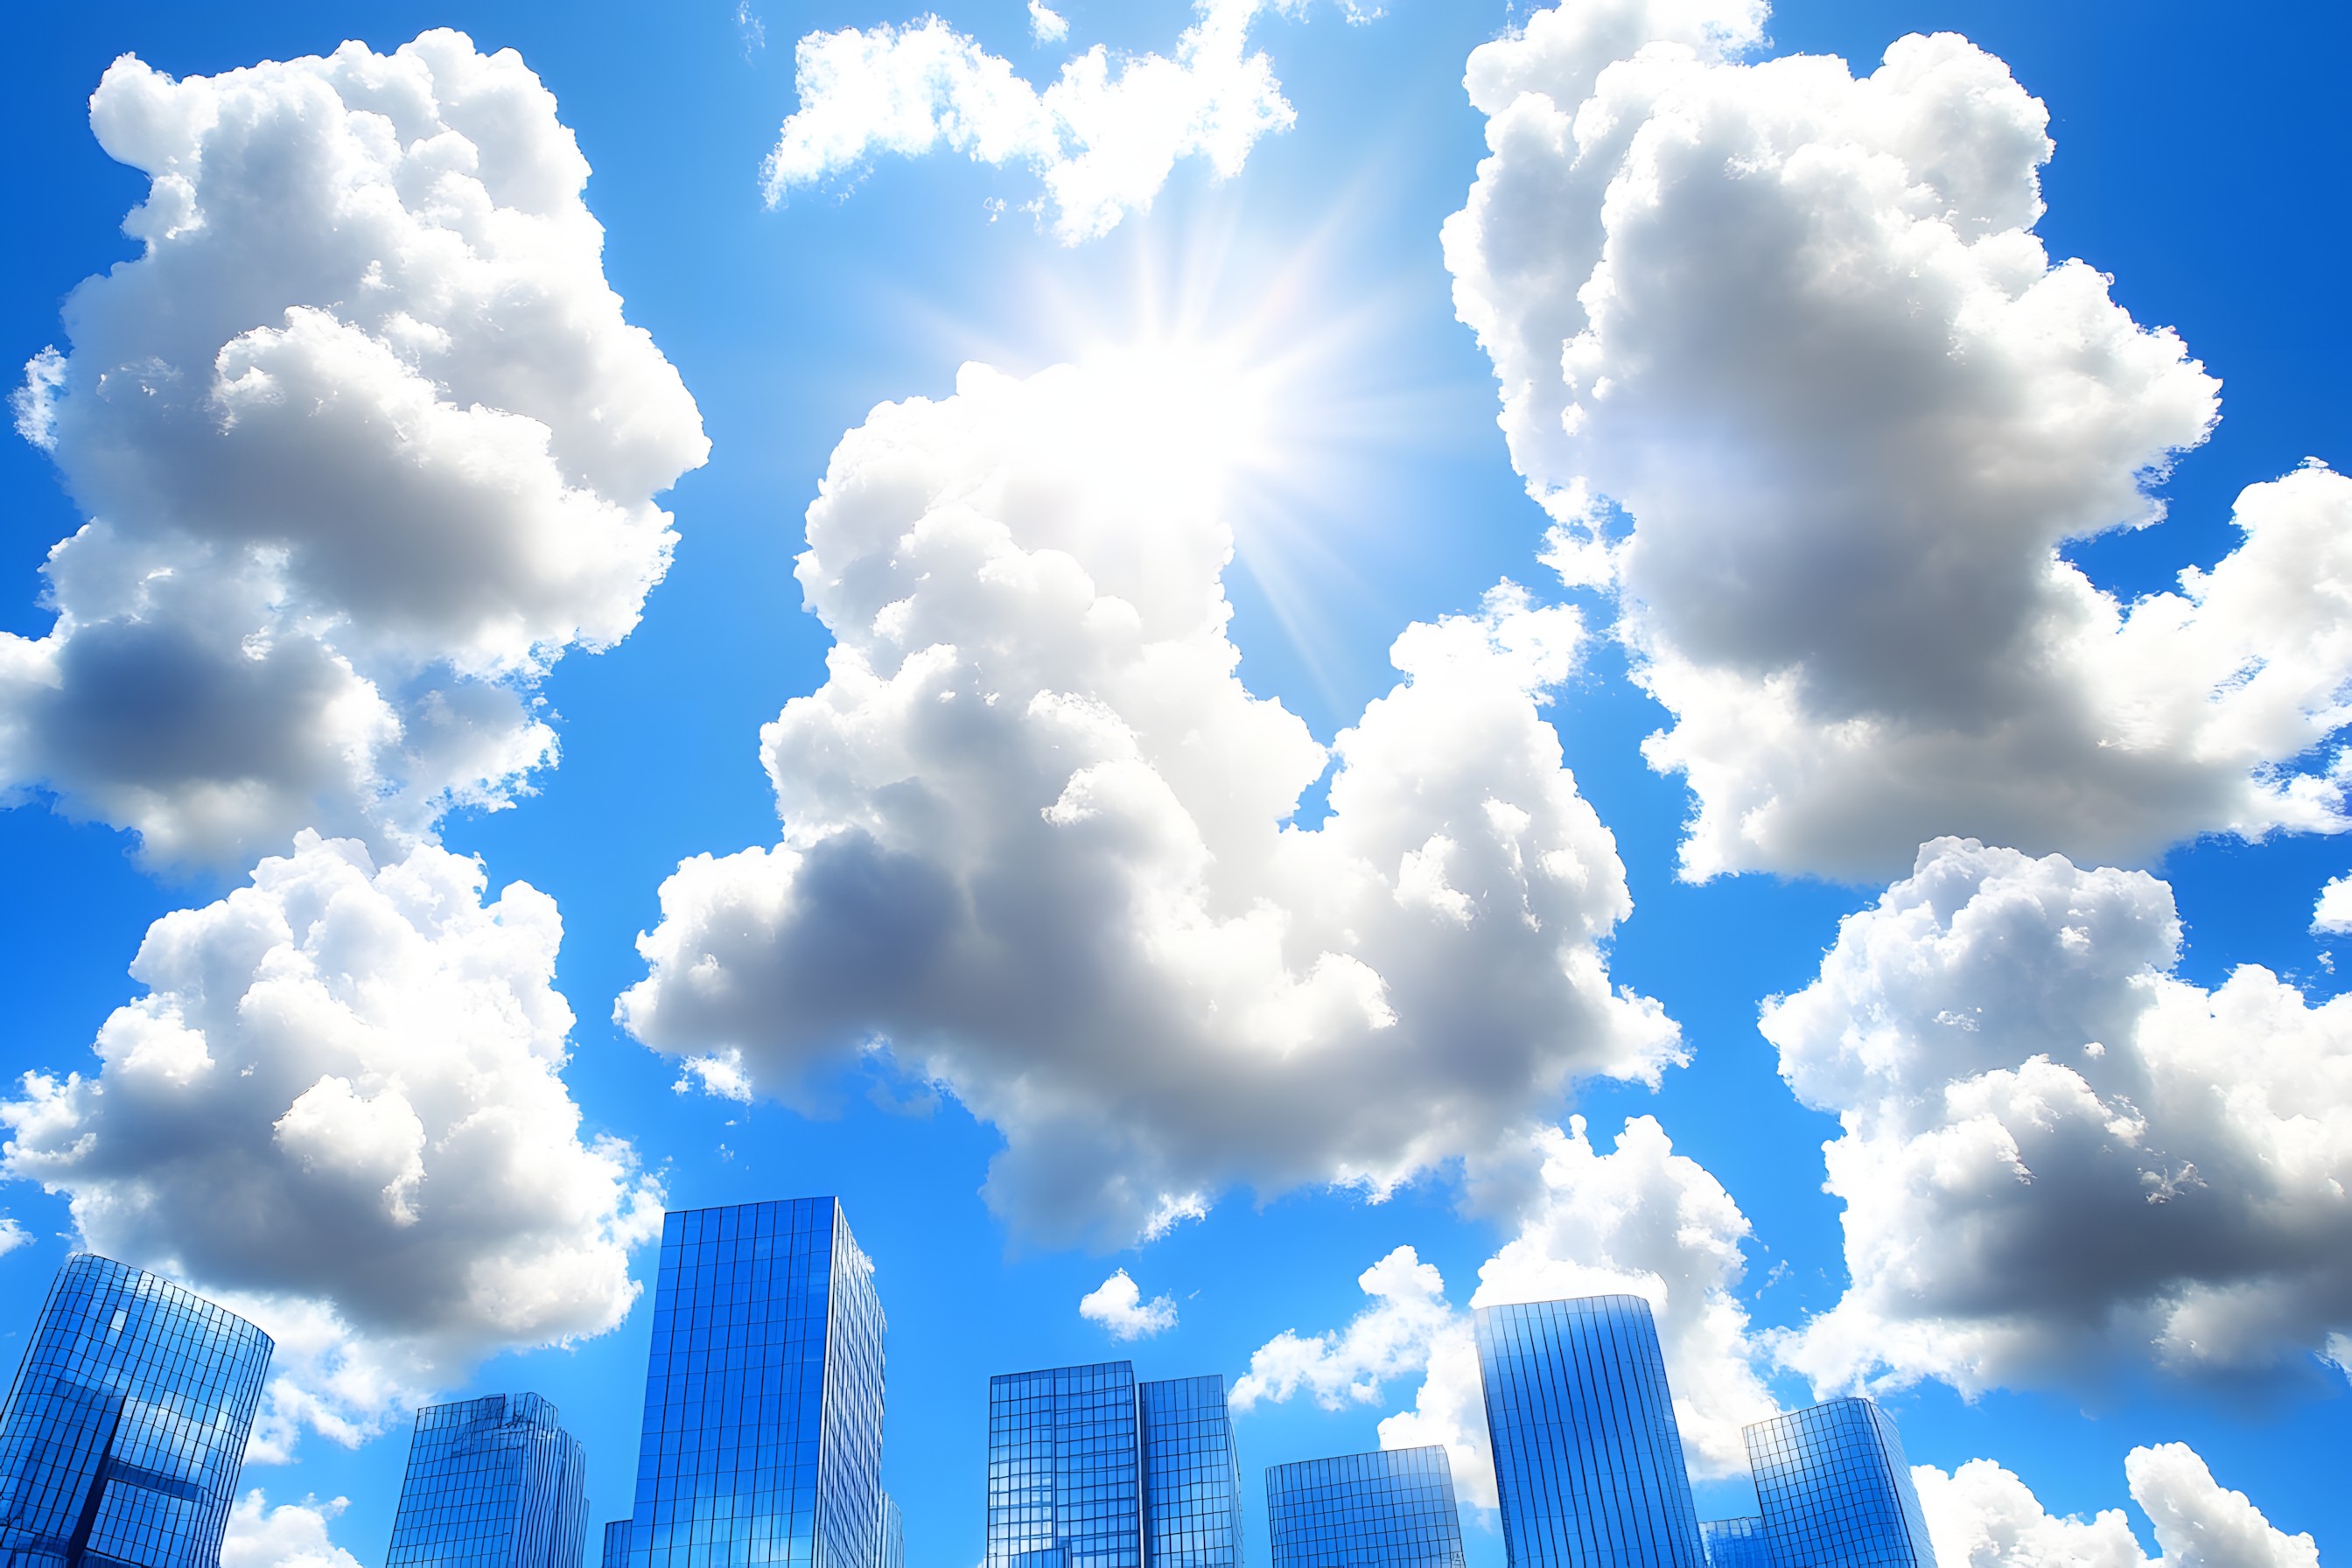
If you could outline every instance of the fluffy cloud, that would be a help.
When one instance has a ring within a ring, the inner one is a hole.
[[[2152,1560],[2141,1550],[2121,1509],[2101,1510],[2093,1521],[2050,1515],[2019,1477],[1989,1459],[1971,1460],[1948,1475],[1930,1465],[1913,1469],[1939,1568],[2317,1568],[2317,1552],[2312,1536],[2276,1531],[2243,1493],[2221,1488],[2201,1458],[2183,1443],[2134,1448],[2125,1461],[2130,1493],[2152,1521],[2161,1555]]]
[[[1099,1325],[1118,1340],[1128,1341],[1154,1336],[1176,1326],[1178,1313],[1173,1300],[1165,1294],[1144,1302],[1139,1287],[1122,1268],[1079,1300],[1079,1313],[1085,1319]]]
[[[244,865],[305,826],[366,837],[379,847],[415,841],[451,804],[499,805],[556,745],[530,686],[571,646],[604,648],[629,633],[675,540],[653,497],[707,453],[695,405],[644,331],[628,326],[601,268],[602,231],[580,199],[588,170],[551,96],[511,50],[483,58],[463,35],[440,30],[383,57],[349,43],[333,55],[175,81],[126,55],[91,97],[91,125],[105,151],[152,180],[125,226],[144,253],[76,289],[64,311],[73,352],[37,356],[16,399],[18,430],[50,451],[89,523],[52,551],[46,568],[56,626],[39,640],[0,634],[0,787],[47,789],[66,813],[136,829],[151,858]]]
[[[2352,660],[2352,482],[2315,467],[2245,490],[2236,508],[2243,542],[2210,571],[2184,571],[2178,590],[2123,606],[2059,555],[2065,542],[2160,519],[2147,488],[2215,419],[2218,387],[2170,331],[2138,327],[2082,261],[2053,263],[2036,236],[2048,115],[1997,60],[1955,35],[1904,37],[1860,80],[1837,58],[1792,57],[1748,64],[1765,17],[1759,0],[1573,0],[1472,55],[1466,80],[1492,151],[1444,238],[1458,310],[1494,360],[1513,461],[1556,519],[1549,558],[1572,580],[1614,584],[1638,677],[1675,718],[1646,747],[1653,766],[1685,775],[1696,799],[1683,860],[1689,877],[1757,868],[1874,879],[1896,873],[1919,843],[1942,832],[2127,862],[2199,833],[2344,826],[2337,778],[2306,759],[2343,726]]]
[[[551,983],[562,927],[553,900],[519,882],[485,904],[483,873],[473,861],[428,847],[378,870],[359,844],[302,835],[293,856],[262,860],[249,884],[214,904],[165,916],[152,927],[131,970],[149,994],[114,1012],[98,1034],[96,1076],[26,1074],[21,1098],[4,1103],[5,1172],[66,1195],[89,1247],[184,1280],[257,1321],[279,1342],[255,1457],[281,1458],[304,1425],[352,1442],[493,1351],[562,1342],[612,1329],[634,1302],[628,1249],[657,1234],[662,1194],[624,1142],[579,1139],[580,1114],[560,1077],[573,1015]]]
[[[1799,1098],[1840,1116],[1843,1134],[1826,1147],[1829,1190],[1843,1199],[1849,1293],[1782,1350],[1820,1385],[1939,1377],[1962,1389],[2055,1379],[2121,1356],[2183,1369],[2258,1366],[2300,1351],[2325,1353],[2352,1316],[2352,997],[2315,1006],[2265,969],[2244,966],[2210,992],[2173,976],[2181,933],[2169,888],[2150,877],[1947,838],[1923,847],[1913,874],[1844,923],[1811,986],[1766,1005],[1762,1024]]]
[[[2352,875],[2331,879],[2325,885],[2315,908],[2312,928],[2315,931],[2335,933],[2352,931]]]
[[[1612,1152],[1596,1152],[1579,1116],[1565,1131],[1549,1127],[1485,1163],[1522,1165],[1532,1172],[1532,1184],[1518,1208],[1517,1234],[1482,1267],[1471,1308],[1611,1293],[1640,1294],[1653,1304],[1687,1459],[1701,1476],[1745,1474],[1748,1466],[1740,1428],[1779,1409],[1756,1371],[1746,1310],[1733,1293],[1742,1276],[1748,1222],[1713,1175],[1673,1147],[1654,1118],[1629,1120]],[[1360,1278],[1372,1302],[1342,1331],[1304,1338],[1288,1330],[1258,1350],[1233,1394],[1235,1408],[1307,1390],[1327,1406],[1381,1401],[1383,1383],[1417,1371],[1424,1373],[1413,1405],[1380,1423],[1382,1447],[1447,1446],[1456,1486],[1475,1507],[1496,1506],[1494,1472],[1470,1315],[1449,1307],[1438,1272],[1403,1247]]]
[[[1068,31],[1067,20],[1040,0],[1029,0],[1028,8],[1033,41],[1038,44],[1057,43],[1066,38]]]
[[[1577,791],[1538,702],[1570,668],[1582,632],[1571,610],[1537,607],[1507,584],[1477,613],[1406,628],[1391,652],[1405,679],[1325,751],[1294,714],[1243,688],[1221,578],[1233,539],[1219,509],[1216,388],[1190,403],[1154,363],[1010,377],[968,365],[952,398],[882,405],[835,451],[798,567],[807,603],[836,637],[824,686],[789,703],[761,738],[784,829],[777,847],[688,861],[663,887],[661,925],[639,942],[651,973],[620,1000],[617,1016],[645,1043],[691,1060],[718,1058],[777,1096],[883,1042],[900,1067],[944,1086],[1006,1136],[987,1195],[1027,1230],[1118,1243],[1155,1232],[1237,1182],[1269,1191],[1334,1181],[1381,1190],[1438,1163],[1488,1146],[1583,1074],[1651,1080],[1681,1054],[1676,1031],[1654,1003],[1612,988],[1602,944],[1631,906],[1612,838]],[[1327,820],[1311,829],[1286,821],[1333,759]]]
[[[348,1508],[349,1499],[338,1497],[322,1503],[314,1498],[269,1509],[261,1488],[250,1490],[233,1506],[220,1555],[220,1568],[361,1568],[355,1557],[330,1539],[329,1524]]]
[[[1100,45],[1069,60],[1043,92],[935,15],[904,26],[807,34],[795,48],[799,109],[787,119],[762,172],[771,205],[791,190],[855,168],[877,152],[918,157],[940,145],[993,165],[1024,163],[1036,172],[1054,210],[1053,231],[1066,246],[1101,237],[1133,212],[1146,211],[1181,157],[1204,157],[1221,178],[1236,175],[1260,137],[1288,129],[1295,118],[1264,53],[1247,52],[1248,29],[1261,14],[1304,0],[1194,0],[1199,20],[1181,35],[1172,58],[1151,53],[1113,59]],[[1055,12],[1032,3],[1032,34],[1040,43],[1064,38],[1068,24]]]

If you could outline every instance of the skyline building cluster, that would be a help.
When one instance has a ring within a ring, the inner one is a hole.
[[[906,1568],[903,1520],[882,1483],[886,1321],[873,1272],[836,1199],[823,1197],[669,1212],[663,1226],[633,1508],[601,1530],[599,1568]],[[1894,1423],[1868,1399],[1837,1399],[1746,1427],[1759,1513],[1704,1521],[1697,1517],[1654,1321],[1643,1297],[1611,1296],[1478,1308],[1474,1331],[1509,1568],[1937,1568]],[[218,1568],[239,1470],[273,1346],[256,1326],[164,1279],[86,1253],[68,1260],[53,1285],[0,1418],[0,1568]],[[995,1375],[987,1387],[986,1568],[1244,1568],[1248,1557],[1240,1462],[1222,1374],[1140,1381],[1124,1359]],[[385,1568],[583,1568],[589,1515],[583,1449],[542,1395],[517,1392],[418,1410]],[[1273,1465],[1265,1473],[1270,1568],[1464,1568],[1464,1542],[1447,1450],[1429,1446]]]

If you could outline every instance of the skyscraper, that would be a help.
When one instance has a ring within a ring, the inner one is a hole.
[[[255,1325],[165,1280],[93,1254],[68,1258],[51,1287],[0,1419],[0,1568],[216,1568],[246,1446],[273,1344]]]
[[[1265,1473],[1273,1568],[1463,1568],[1465,1559],[1459,1517],[1446,1451],[1438,1446],[1349,1455],[1272,1467]]]
[[[1840,1398],[1749,1426],[1743,1430],[1761,1510],[1763,1530],[1777,1568],[1935,1568],[1935,1559],[1910,1472],[1892,1421],[1868,1398]]]
[[[1646,1300],[1630,1295],[1480,1308],[1474,1319],[1488,1427],[1494,1451],[1507,1555],[1513,1568],[1705,1568],[1706,1560],[1654,1323]]]
[[[542,1396],[528,1393],[428,1406],[418,1411],[385,1568],[580,1568],[586,1524],[585,1463],[581,1445],[560,1426],[557,1409]]]
[[[986,1555],[989,1568],[1240,1568],[1243,1533],[1238,1463],[1221,1375],[1138,1384],[1127,1361],[998,1375],[990,1385]]]
[[[836,1199],[824,1197],[670,1213],[665,1219],[634,1513],[623,1532],[607,1526],[605,1563],[625,1541],[626,1568],[725,1568],[768,1563],[809,1568],[877,1568],[882,1546],[881,1458],[885,1322],[867,1258],[853,1238]]]
[[[900,1510],[895,1500],[885,1491],[881,1496],[882,1518],[881,1521],[878,1568],[905,1568],[903,1521]]]
[[[1700,1532],[1709,1568],[1775,1568],[1774,1559],[1763,1528],[1763,1520],[1758,1516],[1738,1516],[1700,1522]]]

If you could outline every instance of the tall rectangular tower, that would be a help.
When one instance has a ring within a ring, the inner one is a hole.
[[[527,1393],[427,1406],[418,1412],[385,1568],[580,1568],[586,1522],[583,1452],[578,1441],[561,1426],[555,1406],[537,1394]]]
[[[1238,1461],[1221,1375],[1139,1383],[1124,1361],[999,1375],[991,1380],[987,1528],[987,1568],[1241,1568],[1243,1534]]]
[[[1706,1568],[1704,1551],[1655,1327],[1647,1300],[1636,1295],[1610,1296],[1477,1309],[1475,1328],[1507,1556],[1511,1568]]]
[[[625,1531],[607,1527],[606,1563],[625,1545],[627,1568],[877,1568],[882,1547],[881,1459],[885,1325],[868,1260],[853,1237],[836,1199],[825,1197],[670,1213],[665,1221],[634,1511]]]
[[[1349,1455],[1272,1467],[1265,1472],[1272,1568],[1463,1568],[1465,1558],[1459,1515],[1446,1450],[1441,1446]]]
[[[1743,1431],[1761,1510],[1762,1530],[1777,1568],[1935,1568],[1935,1559],[1910,1471],[1891,1419],[1871,1400],[1848,1396],[1750,1425]]]
[[[250,1322],[166,1280],[93,1254],[69,1258],[50,1289],[0,1419],[0,1568],[216,1568],[246,1446],[274,1344]]]

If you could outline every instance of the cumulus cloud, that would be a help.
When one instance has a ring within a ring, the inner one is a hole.
[[[2121,1509],[2103,1510],[2092,1520],[2050,1515],[2021,1479],[1989,1458],[1969,1461],[1949,1475],[1929,1465],[1912,1471],[1940,1568],[2317,1568],[2316,1546],[2310,1534],[2290,1535],[2273,1527],[2243,1493],[2221,1488],[2202,1458],[2183,1443],[2134,1448],[2125,1461],[2130,1493],[2153,1523],[2161,1555],[2151,1560],[2139,1545]]]
[[[262,1489],[251,1489],[233,1506],[220,1555],[221,1568],[361,1568],[355,1556],[331,1540],[329,1525],[349,1507],[349,1499],[337,1497],[323,1502],[313,1497],[271,1508],[267,1505]]]
[[[1153,363],[1054,369],[1024,381],[967,365],[952,398],[883,405],[835,448],[797,570],[806,601],[836,638],[822,689],[789,703],[761,739],[784,829],[778,846],[686,861],[661,889],[662,923],[639,942],[651,973],[620,999],[617,1016],[646,1044],[690,1060],[729,1051],[761,1091],[786,1097],[884,1042],[898,1067],[951,1091],[1005,1136],[987,1196],[1028,1231],[1122,1244],[1193,1214],[1237,1182],[1268,1192],[1333,1181],[1381,1190],[1522,1125],[1580,1074],[1651,1080],[1681,1054],[1676,1030],[1654,1003],[1612,987],[1603,944],[1631,907],[1613,839],[1578,792],[1538,703],[1570,669],[1582,635],[1575,614],[1501,586],[1478,612],[1407,627],[1391,651],[1403,679],[1325,751],[1295,715],[1242,686],[1222,580],[1233,537],[1218,506],[1213,408],[1184,402]],[[1328,817],[1311,829],[1287,820],[1328,767]]]
[[[795,47],[799,108],[786,120],[763,171],[768,201],[775,205],[792,190],[856,169],[877,153],[918,157],[941,146],[993,165],[1026,163],[1045,187],[1034,210],[1053,205],[1053,232],[1066,246],[1101,237],[1132,213],[1147,210],[1180,158],[1202,157],[1222,179],[1237,175],[1260,138],[1288,129],[1296,118],[1264,53],[1248,50],[1249,28],[1267,10],[1297,8],[1305,0],[1195,0],[1197,21],[1181,34],[1172,58],[1154,53],[1114,58],[1099,44],[1065,63],[1056,80],[1040,91],[1004,61],[933,15],[906,25],[808,34]],[[1033,36],[1040,43],[1064,38],[1067,21],[1034,2],[1029,6]]]
[[[2175,976],[2181,931],[2169,887],[2151,877],[1945,838],[1922,848],[1912,876],[1846,921],[1811,986],[1765,1005],[1761,1026],[1799,1098],[1840,1118],[1843,1134],[1825,1147],[1829,1190],[1843,1199],[1849,1291],[1780,1349],[1820,1386],[1939,1377],[1963,1390],[2062,1379],[2122,1359],[2187,1371],[2261,1366],[2300,1352],[2326,1353],[2352,1320],[2352,997],[2314,1005],[2267,970],[2249,964],[2210,991]]]
[[[1654,1117],[1630,1119],[1611,1152],[1596,1152],[1579,1116],[1566,1129],[1544,1128],[1485,1163],[1532,1173],[1532,1184],[1517,1208],[1517,1234],[1482,1266],[1471,1308],[1612,1293],[1641,1294],[1654,1306],[1685,1454],[1696,1475],[1745,1475],[1748,1464],[1740,1428],[1779,1410],[1758,1373],[1747,1312],[1734,1292],[1744,1273],[1748,1221],[1713,1175],[1676,1152]],[[1236,1409],[1307,1391],[1328,1407],[1382,1400],[1382,1384],[1418,1371],[1423,1376],[1412,1407],[1387,1416],[1379,1426],[1382,1447],[1447,1446],[1457,1489],[1475,1507],[1496,1507],[1494,1471],[1470,1314],[1449,1306],[1438,1271],[1403,1247],[1359,1279],[1371,1302],[1343,1331],[1304,1338],[1288,1330],[1258,1350],[1233,1394]]]
[[[1040,0],[1029,0],[1028,10],[1033,41],[1040,45],[1063,41],[1067,37],[1068,25],[1066,19]]]
[[[1173,1300],[1166,1294],[1144,1302],[1140,1289],[1121,1268],[1096,1289],[1083,1296],[1078,1305],[1081,1317],[1100,1326],[1119,1341],[1151,1337],[1176,1326],[1178,1313]]]
[[[125,225],[143,254],[78,287],[64,310],[72,353],[37,355],[15,400],[18,431],[50,452],[88,523],[52,550],[45,568],[55,627],[37,640],[0,633],[0,788],[47,790],[67,814],[135,829],[150,858],[244,866],[308,826],[391,847],[419,840],[451,805],[500,805],[556,746],[531,686],[569,647],[605,647],[628,634],[675,537],[652,499],[707,453],[696,405],[645,331],[628,325],[601,268],[602,232],[580,197],[589,170],[545,89],[511,50],[484,58],[462,34],[436,30],[385,57],[348,43],[333,55],[175,81],[127,55],[109,68],[91,100],[91,126],[104,150],[152,181]]]
[[[2331,879],[2324,887],[2315,908],[2312,928],[2315,931],[2332,933],[2352,932],[2352,875]]]
[[[303,1426],[353,1442],[493,1352],[563,1342],[615,1327],[635,1300],[627,1253],[658,1233],[663,1194],[624,1142],[580,1139],[581,1114],[561,1079],[573,1015],[551,983],[562,927],[553,900],[519,882],[488,901],[477,863],[427,846],[379,870],[360,844],[303,834],[293,855],[262,860],[247,885],[210,906],[171,913],[152,925],[131,969],[148,994],[118,1009],[98,1032],[96,1074],[26,1074],[18,1098],[0,1104],[5,1173],[65,1195],[87,1247],[185,1281],[264,1326],[279,1345],[254,1457],[282,1458]]]
[[[2060,555],[2065,543],[2161,518],[2149,487],[2215,420],[2218,386],[2171,331],[2135,324],[2089,265],[2051,259],[2036,234],[2049,116],[1998,60],[1955,35],[1904,37],[1861,79],[1830,57],[1760,60],[1761,0],[1572,0],[1472,55],[1465,85],[1487,121],[1488,158],[1444,239],[1458,310],[1494,360],[1512,459],[1555,519],[1549,557],[1571,581],[1613,585],[1638,678],[1675,719],[1645,749],[1653,767],[1684,775],[1696,800],[1682,857],[1687,877],[1756,869],[1874,879],[1897,873],[1920,841],[1943,833],[2131,862],[2196,834],[2344,826],[2338,778],[2309,755],[2341,730],[2352,663],[2352,482],[2315,467],[2246,489],[2235,509],[2243,541],[2215,567],[2183,571],[2178,590],[2123,605]]]

